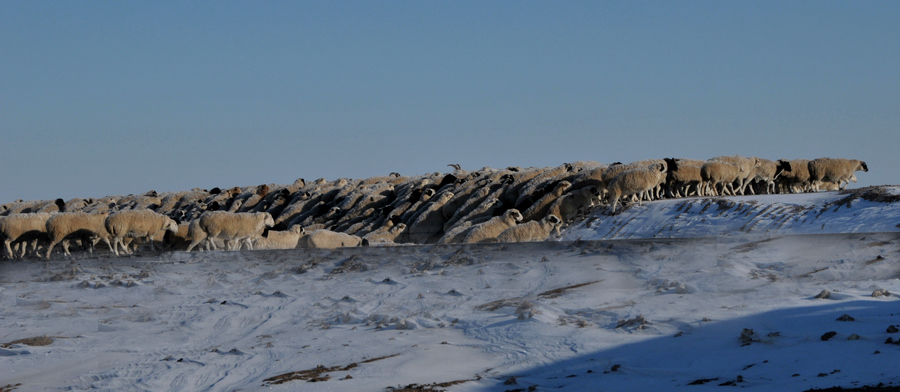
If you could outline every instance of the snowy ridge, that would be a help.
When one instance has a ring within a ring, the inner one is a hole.
[[[635,205],[621,213],[611,216],[606,208],[597,209],[583,221],[565,231],[562,240],[578,240],[653,238],[684,238],[710,236],[760,235],[769,236],[800,234],[887,232],[900,231],[900,203],[894,202],[900,194],[900,186],[860,188],[852,192],[825,192],[821,193],[675,199],[655,201],[639,206]]]

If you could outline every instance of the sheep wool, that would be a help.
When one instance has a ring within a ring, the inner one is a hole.
[[[628,170],[622,172],[611,180],[609,182],[607,189],[612,206],[612,213],[614,213],[619,198],[632,195],[639,195],[644,192],[648,192],[658,186],[661,180],[665,176],[666,168],[665,164],[656,163],[646,167]],[[562,219],[567,219],[566,216],[561,216]],[[638,200],[640,206],[640,197]]]
[[[24,214],[13,214],[6,216],[0,216],[0,235],[3,239],[7,255],[10,259],[17,257],[19,258],[23,257],[26,251],[26,247],[22,246],[22,252],[18,256],[14,255],[11,246],[14,243],[18,243],[28,241],[34,241],[32,248],[36,248],[36,244],[38,240],[47,237],[46,226],[46,222],[52,215],[48,213],[26,213]]]
[[[166,216],[147,209],[139,209],[137,210],[125,210],[116,212],[111,214],[105,219],[104,224],[106,229],[113,241],[113,252],[118,256],[119,254],[118,249],[120,245],[126,253],[132,253],[124,243],[124,238],[145,239],[149,241],[151,248],[155,250],[153,243],[153,237],[162,231],[166,231],[174,233],[178,233],[178,225],[174,220]]]
[[[111,253],[113,251],[109,235],[105,227],[105,221],[109,214],[108,212],[94,214],[82,212],[67,212],[52,215],[46,222],[46,230],[50,239],[50,243],[47,248],[46,257],[48,260],[56,244],[66,239],[80,239],[83,244],[89,244],[91,253],[93,252],[93,246],[100,240],[106,242]],[[66,256],[71,256],[67,242],[62,245]]]
[[[234,213],[226,211],[207,211],[201,215],[197,226],[198,232],[192,234],[192,241],[188,251],[204,240],[216,250],[216,244],[211,240],[218,239],[225,240],[228,250],[236,250],[240,248],[242,242],[246,243],[248,248],[252,250],[252,240],[260,236],[266,228],[274,226],[274,220],[271,214],[266,212],[244,213]]]
[[[547,240],[555,229],[558,229],[563,222],[555,215],[550,214],[539,221],[530,221],[510,227],[501,233],[496,239],[500,242],[534,242]]]
[[[495,239],[500,233],[522,221],[523,217],[519,211],[515,209],[509,209],[500,216],[491,219],[487,221],[474,226],[465,238],[463,243],[475,243]]]
[[[332,249],[342,247],[354,247],[363,245],[364,243],[360,237],[343,233],[336,232],[324,229],[320,229],[310,233],[307,239],[307,248],[326,249]]]
[[[854,159],[832,158],[818,158],[808,162],[807,167],[810,177],[810,183],[812,190],[817,191],[823,187],[823,183],[829,182],[838,184],[838,189],[843,189],[851,182],[856,182],[855,171],[862,171],[868,172],[866,162]]]

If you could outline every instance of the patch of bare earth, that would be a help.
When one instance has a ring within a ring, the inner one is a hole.
[[[421,392],[425,391],[430,392],[441,392],[446,390],[437,388],[444,388],[463,383],[477,380],[477,378],[470,380],[458,380],[440,383],[436,383],[423,385],[417,384],[410,384],[406,386],[391,387],[387,387],[385,391],[398,392]]]
[[[0,344],[0,347],[5,348],[9,348],[13,345],[22,344],[30,346],[45,346],[49,345],[53,343],[53,339],[47,336],[43,336],[39,337],[34,337],[16,340],[8,343]]]
[[[327,367],[320,365],[311,369],[291,372],[271,377],[264,380],[263,386],[275,385],[297,380],[301,380],[309,382],[324,382],[332,379],[328,373],[344,371],[348,371],[359,366],[359,363],[352,363],[345,366],[337,366]],[[368,359],[360,362],[364,364],[397,356],[401,354],[395,354],[386,356]]]

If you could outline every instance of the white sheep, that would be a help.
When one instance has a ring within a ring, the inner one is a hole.
[[[467,243],[475,243],[493,239],[505,230],[513,226],[522,221],[523,217],[519,211],[515,209],[509,209],[500,216],[491,219],[487,221],[474,226],[462,242]]]
[[[46,226],[46,222],[52,215],[48,213],[28,213],[24,214],[13,214],[6,216],[0,216],[0,237],[3,237],[5,247],[7,254],[10,259],[17,257],[12,250],[11,245],[31,241],[33,242],[32,249],[36,251],[38,240],[43,239],[47,237]],[[27,246],[22,245],[21,253],[17,256],[20,258],[24,256],[27,250]]]
[[[695,165],[679,163],[678,170],[669,173],[667,180],[669,189],[674,197],[686,197],[692,194],[702,197],[701,188],[702,178],[700,165]]]
[[[285,231],[280,231],[270,230],[265,237],[259,237],[253,240],[253,248],[258,250],[263,249],[293,249],[297,248],[301,242],[307,240],[303,237],[309,234],[300,225],[296,225]]]
[[[661,179],[665,179],[666,169],[665,164],[655,163],[646,167],[627,170],[620,173],[608,182],[607,191],[610,201],[612,205],[611,212],[615,213],[616,206],[619,198],[632,195],[640,195],[656,188],[660,183]],[[638,200],[639,206],[641,202],[640,196]],[[560,217],[565,220],[565,216]]]
[[[812,191],[818,191],[821,187],[823,182],[830,182],[837,183],[839,189],[843,189],[851,182],[856,182],[855,171],[862,171],[868,172],[866,162],[854,159],[832,158],[818,158],[808,162],[808,168]]]
[[[534,220],[512,226],[501,233],[497,238],[498,242],[529,242],[544,241],[548,239],[553,231],[558,229],[563,222],[555,215],[550,214],[539,221]]]
[[[733,182],[733,184],[737,184],[737,188],[731,185],[732,194],[738,194],[736,193],[744,194],[745,188],[749,181],[755,174],[755,168],[759,167],[760,163],[759,159],[755,157],[745,157],[738,155],[732,156],[722,156],[711,158],[709,161],[725,162],[737,165],[741,170]]]
[[[701,166],[701,175],[703,182],[703,194],[715,196],[729,194],[735,195],[734,183],[745,176],[747,171],[747,167],[738,164],[720,161],[710,161]],[[721,185],[721,190],[718,189],[719,185]]]
[[[776,192],[775,180],[783,173],[791,170],[791,166],[789,161],[782,159],[777,161],[773,161],[766,159],[759,159],[760,163],[758,167],[753,170],[754,173],[750,180],[759,185],[755,191],[755,192],[761,194],[772,194]]]
[[[240,249],[242,240],[252,250],[252,240],[260,236],[266,228],[274,226],[274,219],[268,212],[242,213],[234,213],[226,211],[206,211],[198,219],[198,223],[194,231],[190,233],[192,240],[187,250],[189,253],[199,242],[207,241],[207,246],[211,245],[213,249],[218,249],[213,239],[220,239],[226,241],[226,248],[233,250]]]
[[[50,240],[46,254],[48,260],[55,245],[66,239],[80,239],[83,245],[88,244],[91,254],[93,251],[93,247],[99,240],[103,240],[109,247],[111,253],[113,251],[109,234],[105,227],[105,221],[109,214],[105,212],[96,214],[80,212],[66,212],[52,215],[46,222],[46,230]],[[65,256],[71,256],[68,247],[68,243],[64,241],[63,246]]]
[[[319,230],[315,230],[306,237],[306,247],[318,249],[332,249],[342,247],[356,247],[365,244],[361,237],[344,233],[331,231],[326,229],[321,229]]]
[[[565,222],[575,218],[580,213],[599,202],[600,192],[596,186],[591,185],[565,194],[552,203],[546,213],[555,215]]]
[[[362,237],[365,240],[372,244],[394,243],[407,226],[401,222],[384,229],[385,230],[380,229],[369,233]]]
[[[167,232],[178,233],[178,225],[174,220],[164,215],[148,209],[138,209],[136,210],[126,210],[118,211],[109,215],[105,220],[104,224],[106,229],[113,241],[113,252],[118,256],[119,254],[118,249],[120,245],[126,253],[132,253],[124,242],[124,238],[143,239],[149,240],[151,250],[155,250],[153,237],[160,232],[169,231]]]

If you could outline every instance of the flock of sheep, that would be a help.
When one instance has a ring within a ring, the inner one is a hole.
[[[561,227],[599,204],[608,204],[612,214],[619,203],[679,197],[810,192],[843,188],[850,182],[856,182],[855,171],[869,171],[864,161],[845,159],[783,160],[773,161],[754,157],[724,156],[703,161],[671,158],[605,165],[597,162],[577,162],[556,167],[465,170],[453,164],[454,172],[410,176],[392,175],[358,180],[342,179],[331,181],[321,179],[308,183],[301,178],[290,185],[268,185],[162,193],[151,191],[144,194],[93,199],[17,202],[0,205],[0,232],[8,259],[29,256],[51,258],[58,243],[67,257],[73,244],[89,253],[102,240],[113,254],[132,253],[144,245],[171,250],[330,248],[364,245],[543,241],[558,233]]]

